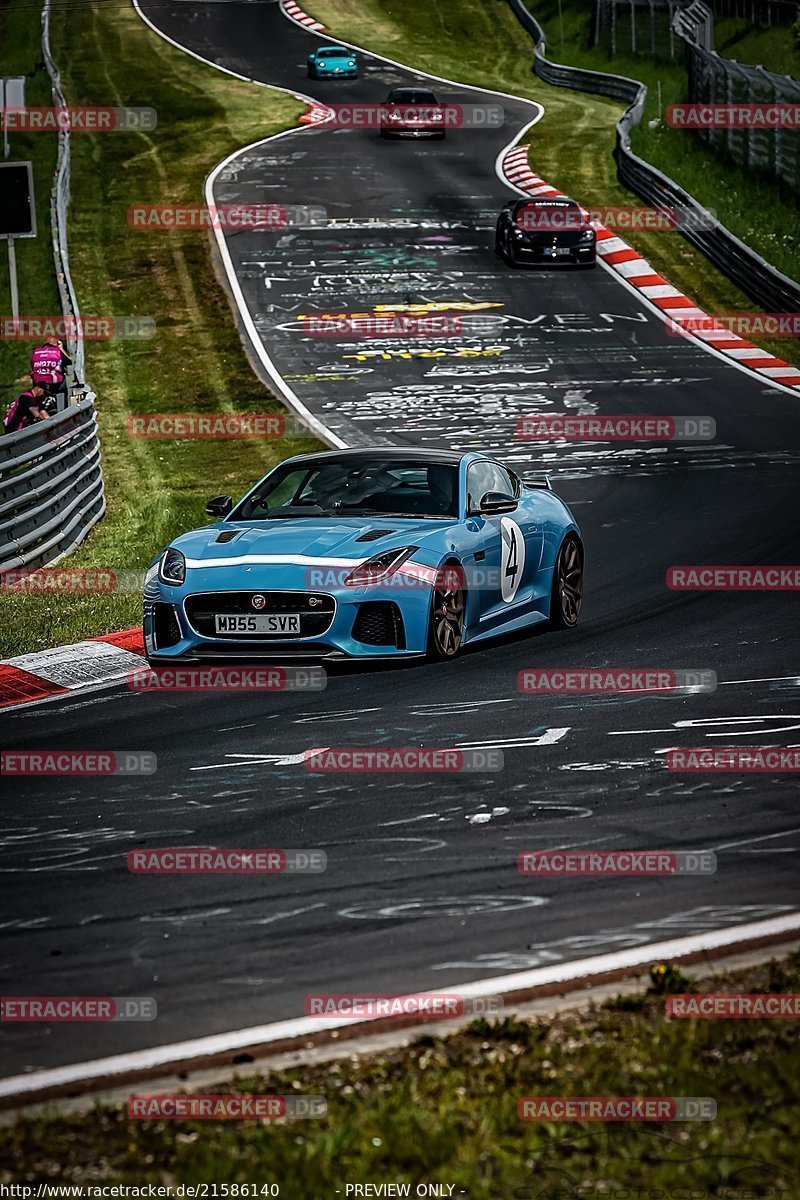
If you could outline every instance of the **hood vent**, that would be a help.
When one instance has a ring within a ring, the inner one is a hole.
[[[355,540],[358,542],[371,542],[394,533],[394,530],[380,529],[367,531]]]
[[[241,534],[241,530],[223,530],[215,540],[215,544],[225,543],[229,542]]]

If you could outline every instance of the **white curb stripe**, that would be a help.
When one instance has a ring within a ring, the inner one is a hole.
[[[369,1017],[353,1020],[343,1017],[300,1017],[71,1065],[10,1077],[0,1082],[0,1099],[20,1099],[60,1088],[75,1088],[102,1081],[113,1087],[115,1079],[151,1072],[214,1057],[348,1027],[367,1028],[381,1018]],[[452,984],[420,995],[432,996],[456,992],[463,999],[531,992],[535,989],[647,966],[654,961],[675,961],[688,956],[733,947],[738,944],[769,938],[780,938],[800,932],[800,911],[778,917],[616,952],[501,976],[456,986]]]

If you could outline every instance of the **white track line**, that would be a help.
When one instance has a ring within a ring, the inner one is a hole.
[[[0,1081],[0,1100],[25,1102],[58,1089],[78,1089],[92,1084],[117,1085],[124,1079],[148,1075],[160,1070],[166,1073],[179,1064],[200,1066],[205,1060],[249,1049],[262,1048],[348,1027],[368,1028],[371,1024],[381,1033],[380,1017],[362,1019],[301,1017],[194,1039],[100,1059],[12,1077]],[[456,994],[465,999],[528,993],[540,989],[642,968],[656,960],[676,962],[693,955],[717,951],[768,938],[787,940],[800,931],[800,911],[774,918],[611,953],[487,979],[472,983],[443,987],[423,995]],[[410,1026],[420,1023],[411,1019],[406,1024]]]

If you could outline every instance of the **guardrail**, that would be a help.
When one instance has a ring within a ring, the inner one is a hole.
[[[521,24],[534,38],[534,73],[544,81],[552,85],[604,96],[623,102],[628,106],[616,125],[616,145],[614,154],[619,182],[655,207],[685,209],[687,220],[678,231],[746,294],[764,309],[771,312],[800,311],[800,284],[785,275],[746,245],[674,181],[635,154],[631,149],[630,132],[642,119],[647,98],[647,87],[643,83],[624,77],[550,62],[546,57],[546,39],[544,31],[522,0],[508,0],[509,6]]]
[[[0,572],[24,567],[31,569],[55,562],[75,547],[105,512],[105,501],[93,394],[87,393],[84,398],[53,417],[0,439]]]

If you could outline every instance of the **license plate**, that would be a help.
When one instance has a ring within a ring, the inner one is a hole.
[[[215,614],[215,633],[277,634],[291,635],[300,633],[300,614],[270,614],[260,615],[238,614]]]
[[[572,253],[570,248],[557,247],[552,250],[551,254],[555,256],[568,256]]]

